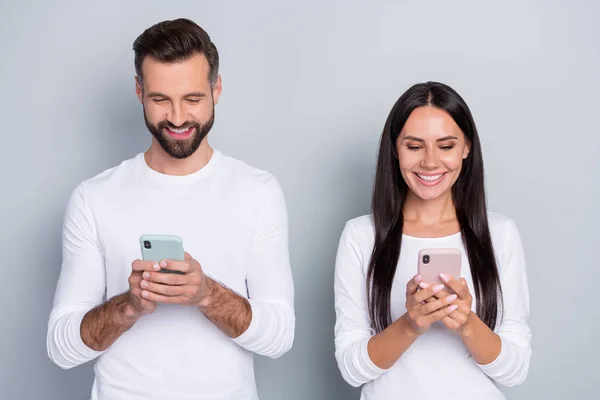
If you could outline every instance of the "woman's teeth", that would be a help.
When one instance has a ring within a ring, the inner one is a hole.
[[[418,177],[423,180],[428,181],[434,181],[439,179],[444,175],[442,174],[430,176],[423,175],[417,174]]]

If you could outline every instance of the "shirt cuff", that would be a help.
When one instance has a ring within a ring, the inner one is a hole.
[[[103,353],[103,351],[96,351],[87,346],[83,341],[81,337],[81,327],[82,321],[87,312],[87,311],[77,313],[73,314],[68,322],[69,329],[68,330],[68,334],[67,343],[70,343],[72,347],[73,353],[78,355],[82,359],[87,361],[96,357]]]
[[[508,344],[502,336],[500,336],[501,342],[501,349],[499,355],[491,362],[487,364],[480,364],[476,362],[475,363],[485,374],[491,377],[502,375],[505,371],[509,365],[511,361],[507,351],[507,346]]]
[[[387,369],[383,369],[374,364],[370,357],[368,353],[368,345],[370,338],[367,339],[359,343],[359,348],[358,357],[356,365],[362,375],[370,380],[376,379],[383,374],[389,370]]]
[[[251,299],[247,301],[250,303],[252,313],[251,320],[250,324],[246,330],[241,335],[236,338],[232,339],[235,343],[244,348],[248,349],[253,347],[260,341],[263,336],[260,331],[260,323],[263,311],[261,307],[260,302],[256,302]]]

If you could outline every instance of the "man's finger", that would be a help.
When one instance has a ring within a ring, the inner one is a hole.
[[[161,269],[155,261],[153,261],[139,260],[139,259],[132,262],[132,270],[137,272],[150,271],[157,271]]]
[[[175,296],[179,296],[183,294],[184,290],[183,286],[176,286],[161,284],[144,280],[140,282],[140,286],[144,291],[148,291],[154,293],[172,297]]]
[[[143,290],[141,294],[143,298],[149,301],[162,303],[179,304],[184,304],[187,299],[183,296],[167,296],[151,292],[147,290]]]
[[[139,272],[132,272],[129,277],[128,280],[128,281],[131,287],[132,286],[137,284],[141,281],[142,277],[142,274]]]
[[[159,272],[147,272],[147,271],[142,274],[143,279],[153,282],[160,283],[168,285],[184,285],[189,283],[189,277],[184,275],[167,273]]]
[[[183,261],[175,260],[164,260],[160,262],[159,266],[164,269],[171,271],[177,271],[183,273],[187,273],[191,271],[191,264],[188,260]]]

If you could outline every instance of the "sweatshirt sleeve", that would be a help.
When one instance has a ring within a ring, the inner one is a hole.
[[[63,223],[62,242],[62,264],[54,299],[53,307],[49,318],[47,334],[47,349],[48,355],[52,362],[64,369],[69,369],[96,358],[101,353],[90,348],[82,341],[80,331],[81,322],[86,313],[91,309],[102,302],[105,290],[104,260],[97,244],[95,223],[91,212],[84,199],[83,188],[80,184],[72,193],[68,203]]]
[[[368,306],[366,288],[366,276],[362,267],[363,263],[363,257],[350,223],[347,223],[340,238],[335,265],[334,288],[334,305],[336,314],[335,331],[335,357],[342,376],[347,383],[355,387],[376,379],[387,371],[374,365],[368,354],[367,346],[370,339],[374,334],[371,327]]]
[[[531,332],[528,325],[529,311],[529,294],[524,251],[520,235],[514,221],[510,220],[506,223],[499,269],[501,285],[503,293],[503,315],[495,331],[501,337],[501,351],[497,358],[489,364],[483,365],[478,364],[484,373],[496,382],[504,386],[513,386],[522,383],[525,379],[528,373],[531,355]]]
[[[252,311],[252,317],[250,325],[244,333],[238,337],[233,339],[238,345],[249,351],[272,358],[277,358],[289,351],[293,344],[295,329],[294,290],[288,248],[288,221],[285,200],[281,189],[275,178],[271,177],[266,186],[265,195],[257,221],[257,227],[252,248],[252,256],[249,263],[246,279],[249,301]]]

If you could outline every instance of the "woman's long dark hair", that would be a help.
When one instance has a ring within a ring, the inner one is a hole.
[[[484,171],[481,147],[474,120],[466,103],[457,92],[448,86],[437,82],[415,84],[401,96],[392,108],[385,125],[380,144],[372,201],[372,209],[375,231],[375,241],[367,276],[367,291],[369,299],[369,310],[373,328],[378,333],[391,324],[390,305],[391,289],[400,253],[404,220],[403,209],[408,191],[408,187],[401,174],[396,153],[396,142],[409,116],[416,107],[433,106],[447,112],[459,127],[470,145],[470,153],[463,163],[462,170],[452,189],[452,197],[469,262],[475,291],[476,313],[489,328],[494,329],[498,315],[498,301],[502,302],[502,297],[499,276],[488,224],[484,183]]]

